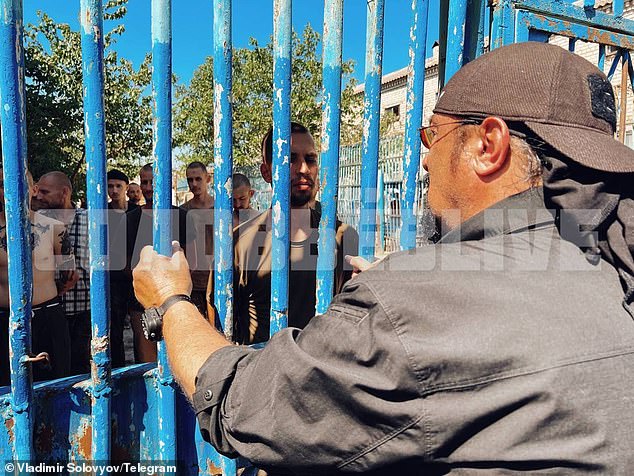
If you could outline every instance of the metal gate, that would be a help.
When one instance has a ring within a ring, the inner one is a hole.
[[[93,368],[90,377],[84,375],[32,385],[30,364],[31,260],[26,179],[26,148],[22,0],[0,0],[0,88],[3,165],[9,246],[11,386],[0,389],[0,410],[4,424],[0,429],[0,457],[8,474],[36,472],[23,465],[58,464],[62,473],[67,464],[110,464],[137,463],[160,466],[144,473],[175,474],[171,466],[178,465],[178,474],[233,474],[248,462],[223,459],[201,440],[190,408],[176,387],[168,365],[165,349],[159,348],[158,365],[146,364],[111,371],[109,351],[109,310],[106,244],[106,202],[102,1],[81,0],[82,49],[84,81],[84,104],[90,237]],[[429,1],[412,0],[406,124],[400,163],[383,169],[383,178],[379,174],[379,109],[382,68],[385,0],[368,0],[363,131],[358,171],[347,173],[348,159],[339,157],[339,123],[343,18],[343,0],[325,0],[323,47],[324,104],[321,137],[321,194],[350,201],[350,216],[359,216],[360,254],[368,259],[376,255],[377,207],[392,210],[383,225],[399,240],[388,248],[412,249],[417,241],[416,203],[421,201],[419,128],[422,122],[427,28]],[[570,50],[584,42],[597,43],[597,63],[603,67],[608,46],[617,50],[610,69],[611,77],[621,64],[620,134],[623,139],[628,85],[634,79],[629,51],[634,47],[634,22],[623,18],[623,1],[603,2],[598,10],[587,0],[574,5],[563,1],[523,0],[452,0],[440,3],[441,84],[467,62],[490,48],[518,41],[554,41],[554,36],[567,37]],[[231,195],[232,152],[231,83],[231,0],[213,0],[215,114],[214,119],[215,195],[215,297],[224,331],[231,335],[231,294],[232,290]],[[274,215],[273,261],[271,331],[285,327],[288,301],[288,221],[289,195],[288,184],[290,143],[291,0],[274,0],[274,177],[272,200]],[[153,88],[154,103],[155,249],[164,254],[170,253],[171,150],[171,0],[152,0]],[[319,245],[317,313],[325,312],[332,294],[332,265],[336,203],[332,200],[324,202]],[[358,198],[338,193],[340,182],[360,187]],[[389,194],[376,194],[379,181],[392,184]],[[390,168],[399,167],[399,179],[389,178]]]

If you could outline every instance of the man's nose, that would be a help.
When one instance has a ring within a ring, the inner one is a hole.
[[[296,167],[297,173],[302,174],[307,174],[309,173],[309,169],[308,165],[304,159],[302,159],[297,161],[297,165]]]
[[[423,163],[424,164],[422,164],[425,171],[428,171],[428,159],[429,153],[428,153],[424,156]]]

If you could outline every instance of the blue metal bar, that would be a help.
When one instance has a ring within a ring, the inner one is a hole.
[[[467,17],[467,0],[450,0],[449,5],[449,18],[447,48],[447,58],[444,83],[446,84],[453,75],[463,66],[464,60],[465,34],[465,28]]]
[[[323,47],[323,94],[320,181],[322,185],[322,195],[330,199],[322,201],[322,214],[319,231],[316,289],[316,314],[325,314],[334,292],[336,215],[339,175],[340,122],[343,28],[343,0],[326,0],[324,8]]]
[[[619,17],[623,15],[624,5],[624,0],[613,0],[613,15],[617,17]]]
[[[575,50],[576,43],[576,39],[574,38],[569,38],[569,42],[568,49],[570,52],[574,52]]]
[[[609,14],[593,9],[583,9],[562,1],[526,0],[519,1],[513,0],[516,3],[518,8],[551,17],[557,18],[559,23],[565,26],[571,22],[575,22],[583,25],[592,26],[597,29],[602,29],[625,34],[630,34],[634,29],[634,21],[621,16]],[[509,0],[503,0],[504,4]]]
[[[382,254],[385,250],[385,227],[386,223],[385,196],[385,191],[384,176],[383,172],[379,169],[378,176],[378,183],[377,187],[378,191],[378,201],[377,208],[379,216],[379,236],[380,250]]]
[[[379,148],[380,100],[382,68],[383,44],[384,0],[368,0],[366,40],[364,111],[362,148],[361,201],[359,244],[359,254],[368,261],[374,261],[376,225],[377,177]]]
[[[34,413],[32,405],[33,399],[30,364],[24,360],[31,350],[32,261],[30,239],[29,197],[26,173],[27,167],[23,32],[23,13],[21,0],[1,0],[0,43],[0,107],[4,185],[4,209],[6,224],[7,245],[10,310],[9,338],[11,378],[11,405],[14,421],[14,436],[13,455],[16,460],[33,461],[35,455],[33,447],[33,431]]]
[[[622,56],[622,52],[620,49],[615,56],[612,63],[609,71],[607,75],[608,79],[611,81],[614,74],[621,58]]]
[[[152,74],[154,121],[153,154],[154,167],[153,226],[153,237],[154,249],[162,255],[171,256],[172,216],[171,210],[172,176],[171,145],[172,120],[171,116],[172,96],[171,92],[172,64],[171,0],[152,0],[151,9],[152,49]],[[175,384],[168,361],[164,343],[160,342],[158,348],[157,374],[158,378],[157,392],[159,399],[159,429],[163,429],[159,445],[159,461],[176,461],[176,444],[175,433],[171,430],[176,427]]]
[[[231,103],[232,79],[232,65],[231,2],[224,0],[213,0],[213,70],[214,92],[214,191],[215,200],[214,221],[214,303],[219,315],[219,319],[227,339],[232,339],[233,331],[233,275],[232,210],[232,170],[233,166],[232,145],[232,108]],[[223,475],[228,476],[236,475],[236,461],[222,456],[221,461]]]
[[[477,44],[476,53],[476,58],[485,53],[485,35],[486,23],[487,1],[485,0],[480,0],[480,16],[478,28]]]
[[[629,78],[632,89],[634,92],[634,68],[633,68],[631,56],[629,50],[627,53],[626,51],[627,58],[627,62]]]
[[[214,222],[214,261],[215,265],[214,280],[214,300],[225,335],[231,340],[233,333],[233,312],[232,308],[233,280],[232,210],[232,111],[230,98],[232,87],[232,70],[231,3],[223,0],[214,0],[214,21],[213,25],[214,41],[213,59],[214,65],[214,185],[215,199]]]
[[[605,45],[601,44],[599,46],[598,56],[598,60],[597,62],[598,68],[602,71],[604,71],[605,64],[605,60],[606,52]]]
[[[518,13],[518,27],[525,26],[529,28],[543,31],[571,38],[583,38],[585,41],[610,45],[621,48],[630,49],[634,49],[634,36],[582,24],[578,23],[560,21],[556,22],[546,16],[525,11]]]
[[[419,133],[419,129],[422,125],[425,72],[425,57],[429,0],[412,0],[412,22],[410,32],[409,54],[410,58],[407,91],[407,110],[405,126],[405,135],[403,165],[403,177],[401,199],[401,208],[402,226],[400,238],[400,246],[402,250],[416,248],[416,226],[417,222],[413,207],[416,189],[416,177],[419,169],[421,145]]]
[[[493,22],[491,36],[490,48],[493,49],[513,43],[515,34],[514,21],[514,12],[510,0],[501,0],[495,5],[493,13]]]
[[[109,335],[109,289],[107,249],[107,231],[103,224],[107,222],[107,196],[104,88],[105,82],[103,56],[104,52],[103,35],[103,16],[101,0],[81,0],[81,37],[83,68],[85,154],[87,162],[87,186],[90,268],[91,283],[90,290],[92,330],[92,355],[94,363],[92,367],[92,459],[96,461],[109,461],[111,434],[110,416],[111,402],[111,369]]]
[[[289,269],[288,264],[289,260],[290,194],[290,104],[291,82],[291,0],[274,0],[274,59],[273,84],[274,88],[273,107],[273,158],[272,230],[271,295],[270,336],[287,326]]]

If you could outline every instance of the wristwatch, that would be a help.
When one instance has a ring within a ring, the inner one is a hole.
[[[190,296],[183,294],[177,294],[166,299],[161,306],[148,308],[143,312],[141,321],[144,334],[147,339],[153,342],[159,341],[163,339],[162,331],[163,323],[163,317],[169,308],[178,302],[185,301],[192,303]]]

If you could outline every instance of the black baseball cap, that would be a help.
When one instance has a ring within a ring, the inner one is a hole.
[[[614,138],[616,126],[616,110],[613,88],[604,73],[587,60],[556,45],[534,42],[524,42],[498,48],[468,63],[453,76],[442,91],[434,112],[461,117],[479,117],[496,116],[511,122],[520,122],[550,146],[573,161],[586,167],[607,172],[626,173],[634,172],[634,151]]]
[[[129,184],[129,179],[127,175],[121,171],[116,169],[113,169],[107,172],[107,180],[121,180],[125,182],[127,184]]]

